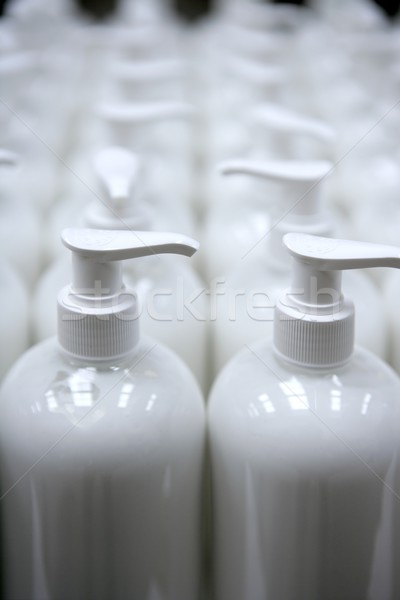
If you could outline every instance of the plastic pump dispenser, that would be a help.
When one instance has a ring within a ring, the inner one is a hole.
[[[144,131],[136,138],[128,123],[132,115],[141,112],[139,107],[133,107],[119,123],[117,108],[108,115],[112,121],[116,120],[112,127],[112,138],[120,140],[120,145],[98,148],[92,153],[93,158],[90,171],[82,175],[82,168],[75,170],[80,174],[67,196],[52,213],[51,226],[47,241],[47,253],[49,258],[60,256],[59,231],[68,226],[77,225],[75,214],[80,214],[87,204],[84,224],[90,227],[118,229],[123,227],[180,231],[191,236],[194,232],[193,217],[183,202],[176,202],[176,192],[171,191],[166,181],[162,193],[154,188],[154,182],[159,180],[155,174],[168,171],[168,178],[174,175],[160,161],[156,161],[156,173],[153,171],[154,162],[146,149],[139,151]],[[150,112],[152,118],[161,117],[158,109]],[[85,155],[81,160],[81,167],[90,163]],[[144,203],[152,206],[152,216],[145,206]],[[115,185],[124,185],[125,189],[116,189]],[[137,151],[132,151],[129,146],[137,146]],[[83,185],[81,181],[90,182],[88,186]],[[142,114],[146,122],[146,110]]]
[[[85,210],[83,222],[84,226],[100,229],[129,229],[174,231],[191,235],[193,231],[193,225],[190,218],[186,219],[177,206],[166,207],[157,195],[152,195],[145,182],[146,161],[142,156],[134,154],[125,148],[112,146],[99,151],[93,157],[93,168],[100,186],[100,198],[96,198]]]
[[[319,185],[330,173],[333,169],[332,163],[324,160],[273,160],[267,161],[257,160],[233,160],[222,163],[219,168],[221,174],[226,175],[242,174],[262,178],[272,182],[277,182],[285,186],[283,197],[285,205],[291,208],[286,213],[285,218],[291,221],[291,225],[306,225],[317,230],[327,230],[331,228],[321,210],[320,205],[320,190]]]
[[[341,271],[381,266],[400,267],[400,249],[359,242],[326,238],[293,233],[284,235],[284,244],[294,259],[291,286],[278,301],[275,313],[274,336],[274,346],[277,352],[287,360],[298,366],[322,368],[334,368],[347,362],[352,355],[354,343],[354,305],[344,298],[341,289]]]
[[[122,268],[121,261],[136,258],[165,253],[171,253],[191,256],[199,247],[197,242],[184,236],[155,232],[110,231],[89,229],[66,229],[61,236],[65,246],[73,252],[73,278],[71,287],[64,288],[59,297],[58,304],[58,333],[59,343],[65,351],[76,357],[92,360],[109,360],[123,357],[130,353],[138,341],[138,304],[136,294],[128,293],[122,282]]]
[[[93,159],[93,166],[101,188],[101,203],[98,198],[88,206],[84,214],[84,226],[99,229],[118,229],[127,228],[137,230],[150,229],[151,215],[146,208],[140,187],[140,181],[144,165],[139,157],[123,148],[111,147],[97,152]]]
[[[287,285],[289,272],[288,255],[281,243],[284,234],[293,231],[301,231],[316,235],[331,235],[332,228],[327,217],[321,210],[320,194],[321,190],[320,181],[330,172],[332,165],[327,161],[269,161],[237,160],[223,162],[219,168],[222,175],[244,174],[270,180],[284,186],[284,195],[281,190],[276,191],[271,183],[271,201],[267,196],[269,189],[264,189],[264,204],[274,204],[277,192],[284,200],[283,217],[272,222],[272,226],[267,234],[260,233],[258,237],[251,240],[234,267],[227,272],[225,283],[228,289],[226,294],[218,298],[218,314],[214,324],[213,341],[216,374],[233,355],[247,343],[262,338],[271,338],[273,326],[273,308],[278,294]],[[229,303],[233,292],[235,296],[235,314],[231,314]],[[266,306],[258,307],[258,298],[264,298]],[[266,240],[256,246],[254,243],[266,236]],[[253,299],[254,307],[247,305]]]
[[[194,117],[194,109],[190,104],[183,102],[166,101],[126,102],[110,102],[99,104],[96,109],[99,117],[107,124],[112,142],[140,153],[147,151],[152,155],[162,154],[167,152],[173,156],[168,158],[168,165],[173,171],[171,178],[180,176],[176,162],[177,157],[186,159],[189,149],[187,136],[185,130],[188,126],[187,121]],[[170,127],[170,120],[182,122],[183,130],[175,122],[173,128]],[[172,130],[176,135],[170,135]],[[174,189],[177,183],[171,188]]]
[[[284,243],[293,258],[292,283],[277,302],[273,340],[264,340],[246,347],[231,360],[216,380],[209,399],[209,417],[210,455],[213,484],[215,547],[215,596],[222,600],[256,600],[266,596],[314,600],[329,598],[381,600],[383,591],[388,591],[387,598],[395,597],[389,590],[398,589],[400,573],[389,568],[396,556],[393,533],[397,526],[400,472],[397,458],[399,450],[398,417],[400,406],[400,379],[378,356],[354,345],[354,306],[341,292],[341,270],[381,266],[400,268],[400,248],[292,233],[285,236]],[[284,573],[280,568],[282,553],[286,556]],[[305,518],[307,535],[299,535],[305,528]]]
[[[219,168],[224,175],[242,174],[265,178],[271,186],[275,182],[285,189],[278,192],[284,206],[279,211],[279,217],[272,220],[272,225],[265,242],[255,245],[258,240],[252,241],[256,250],[253,257],[251,250],[235,268],[228,272],[225,284],[229,289],[224,297],[219,298],[220,308],[215,324],[214,345],[215,361],[217,371],[238,351],[245,345],[259,339],[272,339],[274,307],[281,291],[286,288],[289,282],[290,268],[289,257],[282,241],[283,235],[293,232],[322,236],[332,236],[335,222],[321,207],[322,184],[333,169],[333,164],[327,161],[254,161],[237,160],[224,163]],[[351,272],[345,274],[344,287],[347,294],[354,299],[357,309],[357,321],[356,334],[357,342],[382,357],[386,355],[387,331],[385,314],[379,309],[383,299],[366,274],[358,272]],[[232,291],[237,297],[234,317],[227,318],[228,310],[223,304],[232,296]],[[275,192],[272,186],[271,195]]]
[[[58,338],[52,337],[33,347],[20,358],[9,372],[1,387],[0,418],[2,526],[2,555],[6,558],[2,575],[4,598],[124,598],[162,597],[168,600],[196,600],[200,583],[201,516],[201,487],[205,423],[204,400],[190,371],[176,355],[158,342],[139,334],[137,295],[124,286],[121,277],[121,261],[165,252],[191,255],[199,248],[196,241],[179,235],[141,232],[81,230],[66,229],[62,235],[63,243],[72,251],[73,265],[72,284],[61,291],[58,300],[59,323]],[[184,529],[177,534],[176,523]],[[54,547],[64,551],[54,554]]]
[[[184,102],[162,101],[142,103],[124,102],[102,103],[97,106],[97,114],[106,125],[111,143],[128,149],[136,153],[144,158],[149,175],[149,185],[154,194],[162,199],[165,206],[180,210],[184,215],[186,221],[190,221],[188,207],[193,193],[191,175],[192,166],[190,161],[191,151],[190,121],[194,115],[194,110],[192,106]]]
[[[277,262],[287,262],[286,254],[281,242],[284,233],[299,230],[315,235],[330,235],[333,229],[331,220],[321,207],[321,190],[320,185],[323,181],[333,171],[333,163],[323,160],[289,160],[247,160],[232,161],[223,162],[219,168],[221,175],[237,175],[241,174],[264,179],[271,183],[271,195],[277,192],[272,186],[275,182],[284,188],[280,195],[282,199],[283,208],[280,207],[280,203],[273,200],[269,202],[280,215],[276,222],[272,221],[271,228],[268,233],[268,250],[270,258]]]
[[[76,198],[86,197],[88,190],[81,182],[89,183],[89,188],[96,189],[96,183],[93,179],[93,169],[88,158],[107,146],[117,146],[130,151],[141,157],[145,166],[148,192],[154,196],[165,212],[169,210],[175,211],[177,216],[185,227],[185,232],[193,232],[193,224],[187,201],[192,192],[191,167],[189,163],[190,149],[186,148],[188,141],[187,121],[193,117],[193,107],[187,103],[171,101],[132,102],[126,101],[110,101],[97,104],[95,108],[95,117],[88,121],[89,131],[83,134],[85,139],[81,146],[87,150],[78,150],[71,159],[72,173],[78,173],[78,178],[68,173],[63,185],[63,200],[58,210],[53,214],[56,221],[58,211],[63,215],[65,203],[71,204],[71,197]],[[59,249],[58,240],[55,249]],[[49,249],[55,256],[55,250]]]
[[[222,163],[218,173],[215,169],[210,182],[212,190],[208,196],[218,200],[211,209],[207,220],[204,253],[205,268],[208,278],[226,273],[228,269],[233,267],[254,244],[254,240],[268,233],[271,225],[268,213],[264,187],[255,181],[254,176],[263,177],[262,171],[267,160],[271,161],[271,173],[264,176],[279,182],[281,187],[286,184],[285,195],[294,194],[299,198],[314,185],[317,185],[318,173],[318,163],[323,170],[323,160],[330,155],[335,133],[328,124],[273,103],[263,103],[247,111],[247,120],[253,143],[250,157],[244,161],[237,161],[230,159]],[[254,177],[221,177],[221,171],[225,174],[252,175]],[[283,195],[280,188],[274,192],[274,205],[278,204],[275,197]],[[227,225],[227,213],[234,222],[231,226]],[[248,209],[248,197],[256,199]],[[224,165],[231,166],[231,171],[223,172]],[[308,172],[310,168],[317,170],[313,181],[313,173]],[[272,173],[274,164],[279,171]],[[296,163],[287,161],[298,160],[296,173]],[[280,168],[277,160],[283,160]],[[232,245],[232,235],[236,243]],[[262,202],[256,202],[259,196]],[[299,181],[295,183],[296,176]]]
[[[188,365],[197,378],[204,390],[208,387],[208,373],[207,356],[208,334],[207,316],[208,298],[203,295],[198,296],[199,290],[204,289],[204,284],[191,265],[179,256],[157,257],[154,253],[142,261],[128,261],[124,266],[124,276],[127,284],[136,289],[143,309],[141,322],[143,330],[146,334],[160,341],[177,353]],[[88,206],[83,216],[83,226],[97,229],[126,230],[127,234],[142,239],[143,230],[175,230],[174,217],[171,210],[168,221],[161,216],[156,203],[149,209],[143,202],[140,177],[141,160],[124,148],[112,147],[100,151],[94,157],[94,165],[101,187],[99,198]],[[36,287],[33,305],[35,336],[37,341],[56,333],[57,315],[51,299],[69,280],[70,266],[67,256],[63,256],[44,273]],[[189,349],[186,342],[190,338],[193,343]]]

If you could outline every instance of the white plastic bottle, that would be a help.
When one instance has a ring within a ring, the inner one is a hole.
[[[194,110],[192,105],[177,101],[131,102],[127,101],[113,102],[105,102],[97,106],[97,113],[108,129],[108,136],[112,144],[123,146],[130,150],[146,156],[151,176],[149,187],[163,199],[168,207],[172,204],[178,205],[182,212],[188,209],[193,191],[191,177],[191,147],[187,129],[190,125],[189,121],[193,118]]]
[[[398,502],[399,490],[393,487],[393,469],[398,469],[399,435],[400,379],[385,363],[368,351],[354,347],[354,307],[341,293],[341,270],[377,266],[400,266],[400,249],[292,233],[285,236],[285,243],[295,260],[291,285],[282,295],[276,307],[273,343],[265,341],[246,347],[223,370],[212,390],[209,403],[209,422],[215,534],[215,600],[258,600],[262,598],[279,598],[283,600],[352,600],[356,598],[373,600],[394,599],[392,590],[399,575],[394,562],[392,539],[394,524],[387,500]]]
[[[189,154],[182,156],[170,150],[176,140],[177,121],[188,118],[193,112],[193,108],[183,102],[161,102],[131,103],[111,102],[98,105],[95,116],[86,120],[89,130],[85,140],[68,158],[60,187],[61,191],[59,201],[51,212],[49,232],[46,242],[46,252],[49,262],[60,253],[59,230],[74,224],[66,221],[74,214],[79,214],[82,204],[94,199],[98,190],[91,163],[91,156],[108,146],[120,146],[142,157],[145,167],[146,196],[155,202],[164,216],[174,215],[177,229],[189,235],[194,234],[194,220],[191,213],[188,195],[191,188],[191,181],[185,165]],[[168,126],[166,132],[162,125]],[[169,150],[167,142],[171,142]]]
[[[213,324],[213,355],[216,372],[246,344],[262,339],[272,339],[274,307],[281,292],[288,285],[290,274],[290,259],[281,242],[285,233],[296,232],[327,236],[331,235],[335,227],[334,218],[322,209],[321,194],[323,182],[334,166],[328,161],[233,161],[224,163],[221,168],[225,174],[245,174],[266,179],[266,186],[273,181],[285,190],[276,193],[282,197],[275,208],[279,216],[271,219],[271,227],[267,234],[253,240],[254,253],[249,247],[249,252],[226,276],[215,289],[216,320]],[[383,300],[382,295],[365,273],[356,271],[344,273],[343,287],[346,294],[353,299],[356,307],[356,339],[358,343],[385,359],[387,351],[388,334],[386,317],[381,308]]]
[[[265,191],[265,185],[248,176],[222,178],[214,163],[209,183],[210,193],[215,201],[208,211],[203,230],[203,250],[200,254],[203,258],[203,270],[207,279],[223,275],[231,268],[240,263],[242,258],[254,245],[254,239],[258,239],[267,234],[271,226],[270,208],[275,202],[279,189],[270,194],[274,202],[268,202],[268,196]],[[282,159],[286,160],[325,159],[330,155],[335,134],[331,127],[325,122],[272,103],[265,102],[246,111],[246,121],[248,121],[248,133],[251,143],[247,152],[240,154],[250,160]],[[233,157],[232,151],[227,160],[231,161]]]
[[[84,600],[89,599],[163,598],[170,600],[197,599],[199,586],[201,481],[205,414],[203,398],[194,379],[182,361],[158,342],[139,335],[137,295],[122,284],[121,260],[165,252],[192,255],[198,244],[185,236],[143,232],[141,241],[126,232],[83,230],[63,231],[63,242],[73,253],[73,283],[61,291],[58,300],[58,339],[52,338],[30,349],[9,372],[1,391],[0,425],[2,521],[3,595],[4,600],[54,598]]]
[[[46,84],[38,75],[38,53],[25,51],[15,53],[0,58],[0,76],[2,83],[2,101],[0,108],[1,145],[15,151],[22,159],[24,173],[19,182],[23,195],[29,196],[30,204],[39,214],[43,214],[50,206],[56,193],[62,131],[67,120],[67,116],[59,111],[54,115],[56,122],[50,117],[48,107],[58,106],[56,102],[50,98]],[[35,106],[43,110],[43,106],[47,106],[47,111],[39,120]],[[54,132],[59,143],[54,143]],[[40,92],[38,96],[36,87]]]
[[[202,280],[191,266],[176,257],[150,256],[141,261],[130,261],[124,265],[124,274],[127,284],[136,289],[142,306],[142,326],[145,333],[157,339],[176,352],[190,367],[205,391],[208,387],[208,301]],[[124,229],[130,232],[132,240],[141,239],[143,229],[157,229],[157,213],[152,214],[143,202],[140,181],[140,164],[135,156],[123,148],[112,147],[95,154],[94,164],[97,175],[102,182],[103,194],[87,208],[82,221],[85,226],[96,229]],[[42,276],[36,288],[33,303],[33,321],[36,341],[56,333],[57,314],[51,299],[70,279],[69,263],[65,255],[52,265]]]
[[[0,350],[0,382],[8,370],[20,355],[27,349],[29,342],[30,310],[27,291],[22,281],[15,270],[3,259],[0,262],[0,312],[2,316],[0,322],[0,337],[1,341]]]
[[[2,257],[7,259],[18,272],[25,283],[29,286],[33,285],[39,273],[41,265],[41,243],[39,219],[36,213],[29,204],[29,198],[24,198],[23,193],[28,191],[19,187],[20,178],[23,177],[23,169],[18,163],[17,155],[7,150],[0,149],[0,250]]]

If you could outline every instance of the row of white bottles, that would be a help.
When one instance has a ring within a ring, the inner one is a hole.
[[[105,138],[94,122],[94,113],[101,111],[104,119],[113,124],[114,133],[119,130],[116,141],[121,145],[123,138],[131,139],[133,129],[135,137],[141,141],[134,149],[143,150],[143,139],[148,135],[140,132],[141,127],[132,126],[132,119],[148,119],[148,114],[154,114],[147,103],[151,97],[153,102],[162,98],[187,99],[182,84],[186,81],[184,73],[190,66],[182,60],[177,60],[176,50],[177,46],[172,43],[166,43],[160,17],[156,10],[148,21],[139,23],[130,22],[126,25],[116,22],[105,26],[81,28],[70,29],[71,39],[79,40],[71,55],[75,65],[79,64],[79,53],[84,49],[89,49],[90,60],[81,62],[85,63],[79,71],[80,82],[88,94],[82,94],[83,106],[74,107],[82,112],[75,126],[75,131],[71,137],[71,152],[68,156],[68,165],[77,176],[78,185],[67,188],[60,204],[64,206],[69,202],[77,206],[81,204],[81,196],[86,195],[91,196],[93,191],[97,193],[89,174],[89,169],[81,169],[76,166],[84,154],[87,164],[91,153],[85,151],[94,141],[102,143]],[[315,20],[309,11],[304,12],[295,7],[263,7],[254,5],[242,6],[227,8],[228,17],[223,25],[226,29],[229,46],[232,51],[226,61],[222,54],[219,55],[221,73],[225,78],[227,94],[232,89],[232,106],[240,106],[240,118],[235,119],[245,133],[240,138],[240,144],[246,143],[250,152],[254,152],[254,144],[249,144],[248,132],[257,133],[261,121],[256,121],[256,126],[250,129],[242,120],[242,116],[254,102],[276,97],[288,102],[288,92],[300,78],[305,84],[312,79],[312,70],[307,67],[306,55],[311,49],[305,42],[310,42],[312,26],[317,33],[316,40],[328,31],[331,40],[332,29],[321,27],[322,23]],[[224,249],[227,258],[230,240],[218,240],[218,230],[215,239],[219,255],[209,260],[209,256],[215,253],[207,236],[207,230],[199,231],[199,224],[193,224],[190,217],[182,219],[182,228],[174,225],[163,226],[162,229],[177,230],[196,236],[197,230],[202,243],[202,252],[206,253],[208,265],[201,272],[207,275],[205,285],[210,286],[209,275]],[[270,215],[265,211],[258,210],[248,219],[250,235],[262,235],[269,229]],[[227,134],[215,135],[224,145],[223,152],[230,151],[232,140],[229,118],[226,129],[218,114],[208,111],[206,118],[212,119],[216,128],[221,127]],[[22,19],[20,37],[29,48],[40,46],[40,36],[39,19],[34,22],[38,28],[29,36],[26,30],[23,11],[18,14]],[[171,169],[169,178],[157,177],[158,191],[178,180],[175,169]],[[236,211],[227,209],[230,199],[228,198],[217,227],[228,220]],[[176,133],[176,124],[167,124],[167,128],[161,137],[165,142]],[[246,183],[243,187],[251,199],[256,196],[258,191],[255,187],[249,189]],[[208,165],[215,170],[212,159],[214,148],[208,144]],[[178,218],[188,207],[187,197],[175,213]],[[290,57],[293,49],[303,49],[303,54],[299,52],[299,58],[292,62]],[[317,99],[315,94],[315,103],[310,102],[309,112],[318,113]],[[53,239],[58,238],[61,223],[55,219],[56,226],[53,233]],[[271,130],[280,119],[276,116],[270,120],[269,138],[271,139]],[[294,77],[296,69],[293,67],[302,61],[301,70],[301,77]],[[228,117],[226,106],[219,103],[219,114]],[[271,151],[276,151],[276,139],[273,143],[266,141],[265,145]],[[29,56],[20,62],[19,72],[23,73],[23,65],[33,59]],[[213,87],[209,99],[218,103],[218,95],[213,95],[218,89]],[[287,104],[298,105],[305,109],[299,93],[296,101]],[[199,98],[199,106],[209,106],[206,98]],[[247,221],[239,214],[237,221],[242,225]],[[163,34],[158,37],[150,34],[162,30]],[[141,99],[142,104],[130,105],[127,101],[136,102]],[[306,154],[304,145],[300,144],[301,155]],[[82,192],[83,185],[79,178],[90,188]],[[45,7],[42,3],[38,14],[43,14]],[[104,71],[98,68],[104,57]],[[187,139],[185,133],[173,139]],[[234,249],[240,251],[240,243],[234,243]],[[357,45],[358,53],[362,47],[362,38]],[[103,92],[107,97],[107,102],[99,103],[103,98]],[[176,190],[176,195],[180,196],[179,190],[184,190],[184,185]],[[287,127],[288,117],[286,116],[282,128]],[[236,233],[240,236],[244,229],[239,227]],[[115,94],[114,105],[110,102],[112,94]],[[59,248],[58,239],[51,246]],[[263,66],[263,58],[268,57],[268,61]],[[218,204],[218,199],[214,198],[214,204]],[[258,132],[257,138],[264,137]],[[216,36],[219,36],[217,23]],[[211,72],[213,65],[208,64]],[[165,45],[165,52],[160,51]],[[109,38],[104,34],[110,32]],[[68,77],[72,74],[69,68]],[[287,147],[281,151],[287,152]],[[261,243],[256,246],[261,249]],[[285,93],[281,96],[282,88]],[[50,251],[46,260],[51,256]],[[236,81],[240,79],[240,86]],[[293,143],[294,136],[290,136]],[[169,164],[164,171],[168,171]],[[85,148],[80,150],[79,145]],[[182,158],[176,162],[182,162]]]
[[[0,446],[4,598],[125,598],[129,595],[170,600],[197,598],[200,586],[202,472],[205,434],[205,405],[195,380],[181,360],[154,339],[140,336],[138,294],[123,285],[121,260],[141,261],[155,253],[192,254],[199,246],[194,240],[173,234],[141,232],[141,239],[133,238],[131,231],[75,229],[63,231],[63,243],[72,251],[72,281],[58,295],[58,337],[42,341],[21,357],[7,375],[0,392]],[[277,302],[273,337],[246,347],[223,369],[212,390],[208,407],[212,485],[214,588],[216,600],[257,599],[268,594],[290,600],[369,597],[373,600],[392,599],[399,583],[397,569],[392,569],[398,544],[399,442],[400,379],[385,363],[368,351],[354,346],[354,305],[341,294],[341,270],[381,266],[400,267],[400,248],[289,233],[283,241],[294,259],[291,284]],[[279,568],[285,556],[285,571]]]
[[[284,218],[280,217],[269,233],[271,242],[264,252],[258,251],[254,259],[248,259],[224,279],[224,294],[216,304],[214,347],[214,375],[232,354],[250,340],[266,334],[268,329],[259,328],[260,322],[271,322],[270,314],[287,272],[284,257],[280,259],[281,237],[286,231],[301,231],[326,234],[332,227],[331,221],[319,213],[316,195],[322,180],[332,169],[329,163],[296,162],[256,163],[250,161],[226,166],[228,171],[265,177],[286,182]],[[204,391],[209,384],[208,339],[207,321],[212,317],[203,282],[192,270],[182,267],[172,270],[173,262],[164,268],[156,261],[151,277],[147,268],[141,277],[141,299],[149,332],[175,350],[188,364],[198,378]],[[140,169],[137,158],[124,149],[111,148],[97,154],[96,162],[97,178],[103,181],[105,193],[87,207],[82,223],[93,228],[127,228],[133,230],[153,228],[166,229],[167,221],[153,225],[162,214],[159,208],[152,217],[143,203],[140,181]],[[359,322],[357,329],[357,340],[384,358],[387,351],[387,333],[384,315],[377,310],[383,299],[373,285],[363,276],[355,274],[345,280],[358,306]],[[55,332],[56,317],[50,301],[56,291],[68,278],[65,259],[51,266],[41,279],[35,293],[33,323],[37,340]],[[24,248],[12,234],[13,226],[5,223],[5,231],[9,237],[9,243],[4,235],[4,250],[22,264],[30,275],[35,272],[35,242],[29,243],[29,234],[24,235]],[[265,297],[269,280],[268,306],[248,306],[258,295]],[[13,165],[16,157],[4,152],[4,163],[7,168]],[[188,352],[187,342],[188,336],[194,341],[195,352]],[[379,320],[368,318],[371,311],[380,315]],[[15,208],[7,198],[5,204],[6,209]],[[271,284],[271,268],[277,282]],[[9,185],[8,193],[11,198],[14,189]],[[173,329],[165,325],[170,322],[176,323]],[[256,239],[253,245],[265,246]],[[269,261],[270,267],[266,269],[264,261]],[[174,229],[172,220],[168,229]],[[282,195],[275,191],[273,197]],[[30,263],[24,258],[28,254]],[[217,297],[222,291],[215,291]]]

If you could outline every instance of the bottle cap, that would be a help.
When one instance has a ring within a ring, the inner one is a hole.
[[[375,267],[393,267],[400,268],[400,248],[376,244],[329,238],[296,233],[289,233],[284,236],[283,242],[293,259],[291,284],[278,301],[275,311],[274,330],[274,345],[276,352],[287,360],[299,366],[322,368],[331,368],[346,363],[352,355],[354,344],[354,308],[353,303],[343,297],[341,289],[341,270]]]
[[[154,232],[114,231],[87,229],[67,229],[62,232],[62,241],[67,248],[72,251],[72,262],[73,270],[72,283],[61,291],[58,298],[58,339],[61,347],[67,354],[80,359],[99,361],[124,358],[132,351],[139,339],[139,313],[136,293],[125,288],[122,278],[122,268],[121,261],[164,253],[170,253],[191,256],[200,246],[195,240],[179,234]]]

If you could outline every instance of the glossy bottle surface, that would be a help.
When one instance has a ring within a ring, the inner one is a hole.
[[[202,233],[202,244],[204,248],[202,256],[202,267],[207,281],[225,276],[228,271],[241,263],[250,251],[255,255],[265,254],[261,244],[256,247],[254,240],[258,240],[264,237],[271,227],[270,218],[265,209],[265,201],[261,202],[256,199],[251,202],[247,200],[256,194],[251,186],[246,185],[247,181],[242,181],[238,184],[235,179],[235,188],[230,181],[224,182],[230,192],[225,199],[218,201],[209,212]]]
[[[392,533],[394,529],[393,506],[400,502],[399,490],[394,487],[399,438],[398,427],[400,400],[400,383],[394,372],[381,361],[364,350],[358,349],[348,365],[329,372],[291,367],[276,357],[270,346],[260,343],[240,352],[224,369],[214,385],[209,402],[209,420],[215,532],[215,600],[366,600],[395,600],[394,590],[398,573],[394,558]]]
[[[41,343],[25,354],[9,373],[1,391],[0,426],[4,577],[4,599],[57,600],[145,599],[186,600],[199,597],[200,507],[204,428],[204,402],[192,376],[178,358],[154,341],[144,338],[124,365],[98,367],[73,364],[60,353],[55,338]]]

